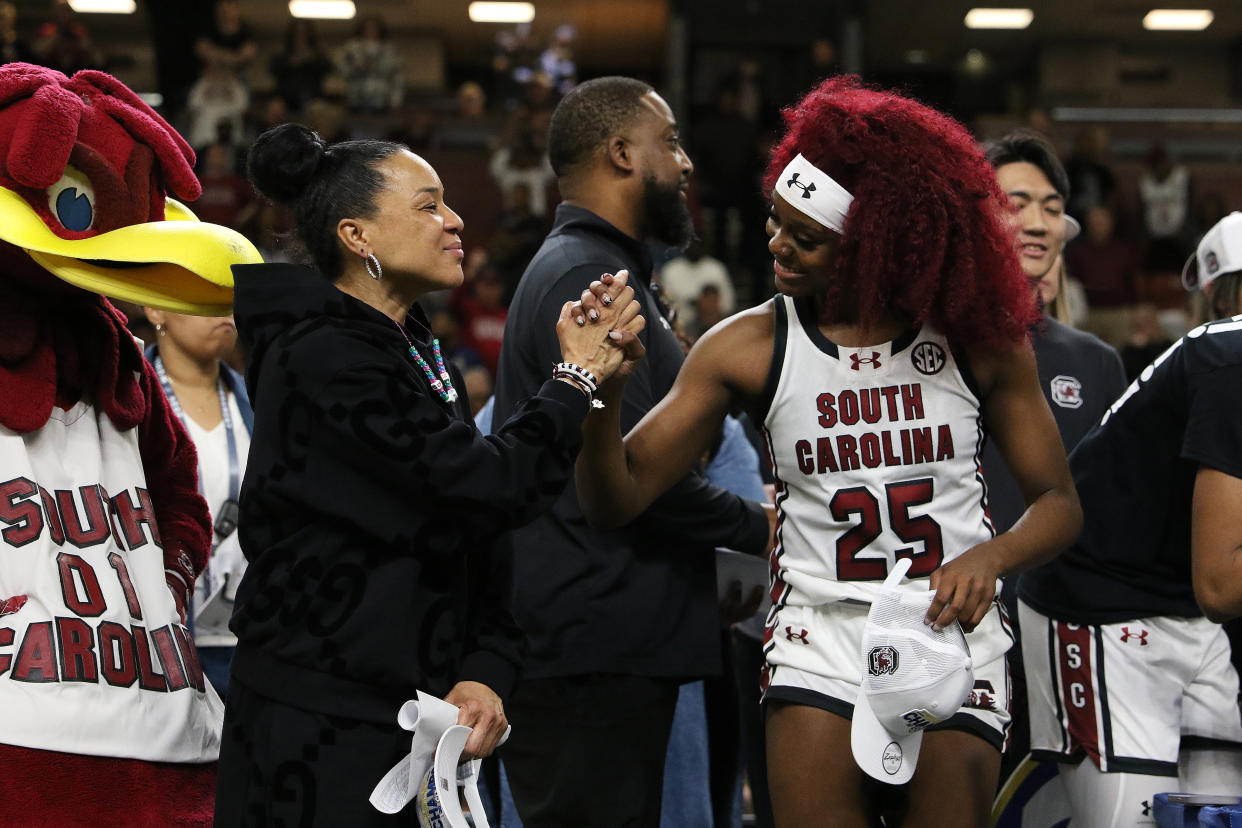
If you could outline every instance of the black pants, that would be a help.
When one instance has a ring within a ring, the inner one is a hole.
[[[217,828],[331,826],[369,827],[418,825],[415,802],[394,815],[383,814],[369,804],[370,793],[387,771],[410,751],[411,737],[394,722],[391,726],[382,726],[305,711],[266,698],[234,680],[230,684],[218,769],[215,821]]]
[[[664,763],[679,687],[677,680],[601,674],[579,676],[521,681],[506,706],[506,715],[513,729],[510,739],[500,751],[517,809],[526,828],[659,828]]]

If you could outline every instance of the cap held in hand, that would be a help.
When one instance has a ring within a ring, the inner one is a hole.
[[[862,640],[862,680],[852,719],[851,744],[856,763],[871,777],[890,784],[902,784],[910,780],[917,764],[924,728],[952,717],[967,699],[973,686],[973,671],[969,647],[957,621],[940,632],[923,623],[934,593],[919,593],[900,588],[900,582],[909,568],[910,560],[906,557],[897,561],[872,604],[864,628]]]

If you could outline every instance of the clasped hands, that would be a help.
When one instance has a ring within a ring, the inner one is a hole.
[[[629,272],[621,269],[617,274],[605,274],[584,290],[578,300],[566,302],[562,307],[556,328],[564,361],[576,364],[591,373],[602,384],[619,371],[627,377],[646,353],[638,334],[646,323],[632,287],[628,286]]]

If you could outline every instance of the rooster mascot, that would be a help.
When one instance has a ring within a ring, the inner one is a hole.
[[[104,296],[185,313],[216,316],[231,312],[231,264],[259,261],[255,248],[233,230],[198,222],[176,199],[193,201],[200,193],[189,145],[134,93],[108,74],[83,70],[70,78],[49,69],[14,63],[0,69],[0,826],[194,826],[210,824],[223,705],[204,677],[184,618],[188,592],[210,553],[207,504],[198,493],[196,453],[120,314]]]

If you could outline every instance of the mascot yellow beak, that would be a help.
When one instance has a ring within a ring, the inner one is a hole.
[[[231,265],[262,262],[259,252],[244,236],[226,227],[200,222],[188,208],[171,198],[166,199],[165,220],[126,226],[82,240],[67,240],[54,234],[20,194],[0,186],[0,239],[24,249],[41,267],[72,285],[113,298],[178,313],[207,316],[224,316],[232,312],[233,292]]]

